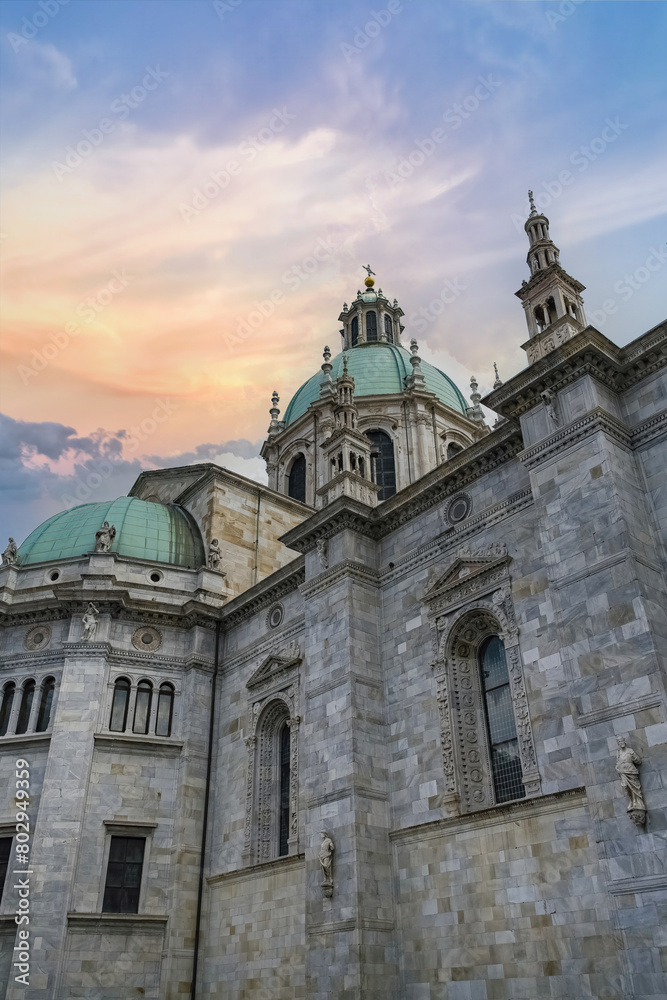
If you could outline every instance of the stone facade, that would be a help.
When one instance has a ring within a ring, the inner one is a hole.
[[[316,509],[213,466],[142,474],[132,495],[186,506],[207,541],[221,539],[220,571],[160,566],[161,582],[147,583],[150,566],[106,552],[65,561],[57,584],[47,578],[54,565],[6,565],[0,572],[3,621],[0,684],[55,676],[56,697],[48,730],[37,733],[34,708],[27,733],[15,735],[17,706],[0,745],[3,772],[0,835],[13,835],[15,760],[28,759],[31,777],[31,971],[29,988],[16,983],[11,968],[17,898],[10,875],[0,905],[4,999],[183,1000],[191,996],[196,928],[200,927],[196,996],[325,1000],[535,1000],[539,997],[662,1000],[667,993],[666,917],[667,697],[667,322],[621,349],[585,325],[483,400],[502,420],[379,504],[343,493]],[[501,799],[481,654],[493,635],[503,641],[522,795]],[[170,736],[109,731],[114,685],[121,676],[130,681],[130,719],[144,679],[174,687],[174,713]],[[141,837],[146,843],[138,913],[103,912],[110,836]],[[617,767],[618,736],[635,751],[646,815],[635,819]],[[81,617],[91,601],[100,616],[93,640],[83,640]],[[333,844],[329,879],[319,857],[323,831]]]

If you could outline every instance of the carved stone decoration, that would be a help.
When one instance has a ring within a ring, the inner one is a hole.
[[[249,679],[246,686],[251,694],[245,743],[248,753],[246,777],[246,807],[243,857],[246,864],[261,863],[275,856],[277,840],[278,800],[279,733],[283,725],[288,726],[290,733],[290,747],[289,826],[288,847],[290,855],[298,851],[298,784],[299,774],[298,731],[301,720],[297,710],[298,668],[302,660],[298,643],[293,642],[267,657]]]
[[[162,644],[162,635],[156,628],[145,626],[135,630],[132,636],[132,643],[135,648],[144,652],[153,652],[159,649]]]
[[[321,885],[322,891],[324,896],[330,898],[333,896],[334,883],[333,880],[333,863],[335,850],[335,846],[331,837],[326,831],[321,831],[321,842],[318,854],[319,863],[322,870],[323,878]]]
[[[328,559],[328,540],[322,538],[318,538],[316,543],[321,571],[328,569],[329,562]]]
[[[110,525],[108,521],[104,521],[103,526],[96,531],[95,540],[95,552],[109,552],[113,541],[116,535],[116,531],[115,526]]]
[[[620,777],[622,786],[628,794],[630,800],[627,809],[628,814],[633,822],[639,827],[645,824],[647,810],[642,790],[639,772],[639,766],[642,762],[641,758],[627,743],[623,736],[618,736],[617,741],[618,746],[615,769]]]
[[[547,416],[550,430],[553,428],[560,426],[560,419],[556,409],[557,401],[556,393],[548,389],[541,393],[541,398],[543,402]]]
[[[85,612],[82,617],[83,635],[84,641],[91,641],[94,637],[97,628],[99,611],[93,603],[89,603]]]
[[[221,558],[221,552],[218,538],[212,538],[209,546],[208,557],[208,568],[214,570],[218,570]]]
[[[7,546],[2,555],[2,566],[11,566],[16,565],[18,557],[18,548],[13,537],[9,537]]]
[[[277,603],[270,608],[267,614],[266,621],[267,627],[272,628],[276,628],[284,621],[284,607],[281,603]]]
[[[40,625],[29,629],[24,638],[24,647],[31,652],[45,648],[49,643],[51,636],[51,627],[48,625]]]
[[[472,499],[468,493],[463,492],[458,494],[448,501],[443,513],[444,519],[448,527],[452,527],[468,517],[472,510]]]
[[[440,737],[446,791],[459,796],[461,812],[468,812],[494,805],[495,797],[478,653],[487,636],[498,635],[504,644],[524,787],[527,796],[539,795],[541,786],[519,646],[519,635],[509,581],[509,558],[505,544],[501,543],[474,550],[467,546],[458,550],[456,560],[425,596],[434,639],[436,658],[433,664],[440,718]]]

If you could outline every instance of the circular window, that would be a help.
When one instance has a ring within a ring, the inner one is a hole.
[[[269,627],[274,628],[278,627],[282,622],[284,618],[284,607],[280,604],[275,604],[270,610],[267,616],[267,623]]]
[[[160,648],[162,641],[161,633],[157,629],[150,627],[142,627],[135,630],[132,637],[132,642],[135,648],[144,651],[154,651]]]
[[[49,643],[51,635],[51,628],[47,625],[42,625],[31,628],[26,634],[24,638],[24,647],[31,651],[42,649]]]
[[[61,575],[59,570],[54,570],[56,571],[52,571],[49,575],[49,580],[53,582],[55,582],[60,579],[60,575]]]
[[[470,496],[466,493],[461,493],[454,497],[449,503],[447,507],[445,516],[447,521],[453,525],[458,523],[465,519],[470,513],[472,509],[472,501]]]
[[[156,583],[160,582],[163,578],[162,572],[154,571],[150,573],[149,578],[151,582]]]

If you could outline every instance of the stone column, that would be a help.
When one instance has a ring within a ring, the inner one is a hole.
[[[312,1000],[386,1000],[399,994],[391,854],[388,773],[385,755],[385,691],[379,651],[381,626],[375,543],[354,529],[342,526],[329,540],[329,568],[322,574],[315,550],[306,555],[306,631],[303,763],[303,801],[306,817],[306,893],[307,995]],[[333,889],[322,885],[323,873],[318,856],[323,830],[334,842]],[[336,501],[335,508],[340,513],[344,502]]]

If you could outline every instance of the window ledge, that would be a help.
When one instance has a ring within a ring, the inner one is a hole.
[[[305,853],[293,855],[288,855],[271,860],[271,861],[248,865],[247,867],[232,870],[208,877],[206,880],[209,885],[215,885],[223,882],[247,879],[284,870],[303,867],[305,860]]]
[[[94,734],[95,745],[105,750],[123,749],[125,750],[136,749],[142,752],[150,751],[160,753],[167,756],[178,756],[183,748],[185,742],[147,735],[146,736],[124,733],[114,733],[106,732]]]
[[[130,929],[152,929],[159,930],[164,928],[169,918],[165,915],[161,915],[126,913],[79,913],[71,910],[67,915],[68,925],[85,928],[102,929],[117,929],[123,931]]]
[[[9,734],[0,738],[0,749],[13,746],[22,747],[31,746],[38,747],[46,745],[50,742],[52,735],[51,731],[44,733],[30,733],[18,735],[14,734]]]

